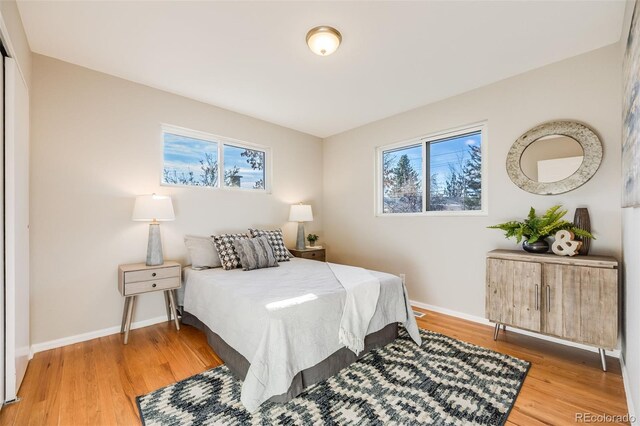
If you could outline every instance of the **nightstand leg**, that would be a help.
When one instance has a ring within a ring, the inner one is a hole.
[[[125,297],[124,305],[123,310],[123,314],[121,326],[121,332],[119,333],[123,333],[125,329],[126,319],[127,321],[127,315],[130,299],[130,297]]]
[[[137,296],[130,296],[130,300],[128,305],[126,321],[125,328],[124,344],[127,344],[131,325],[134,308]]]
[[[172,291],[170,290],[166,290],[168,291],[164,291],[165,305],[168,321],[171,321],[172,317],[171,316],[171,311],[170,304],[169,293]]]
[[[178,330],[180,330],[179,319],[178,320],[177,307],[173,291],[169,291],[169,296],[171,307],[172,312],[174,316],[176,328]]]

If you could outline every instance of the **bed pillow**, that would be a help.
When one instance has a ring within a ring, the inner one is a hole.
[[[223,234],[219,235],[213,236],[215,246],[218,253],[223,270],[232,270],[241,267],[241,262],[235,249],[234,240],[250,238],[247,234]]]
[[[243,270],[247,271],[252,270],[279,266],[275,256],[274,251],[267,238],[263,236],[260,237],[240,239],[234,240],[233,244],[240,259]]]
[[[289,261],[292,256],[285,246],[283,238],[283,234],[281,229],[273,230],[266,230],[254,229],[250,228],[249,231],[252,237],[258,237],[263,236],[267,238],[272,247],[277,261],[280,262],[285,261]]]
[[[197,270],[220,267],[221,265],[220,259],[212,238],[200,236],[192,236],[186,235],[184,240],[188,253],[192,268]]]

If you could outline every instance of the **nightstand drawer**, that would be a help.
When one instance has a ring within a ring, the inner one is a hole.
[[[146,281],[154,280],[158,280],[166,278],[180,277],[180,266],[171,267],[152,269],[126,272],[124,275],[124,280],[125,284]]]
[[[311,251],[307,252],[301,252],[299,256],[300,257],[302,258],[316,260],[321,261],[325,261],[325,252],[323,251]]]
[[[170,278],[157,279],[149,281],[145,281],[130,283],[125,284],[125,296],[149,292],[151,291],[166,290],[170,289],[179,288],[181,283],[180,277],[168,277]]]

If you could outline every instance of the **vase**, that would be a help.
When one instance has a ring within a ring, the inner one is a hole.
[[[315,241],[309,241],[309,247],[314,247],[315,245]]]
[[[591,232],[590,218],[589,213],[587,208],[577,208],[575,212],[574,219],[574,225],[579,228],[589,232]],[[575,239],[582,242],[582,244],[578,252],[579,255],[587,255],[590,249],[591,238],[576,237]]]
[[[526,239],[522,245],[524,250],[530,253],[534,253],[538,254],[543,253],[547,253],[549,250],[549,243],[545,240],[539,240],[534,243],[530,244]]]

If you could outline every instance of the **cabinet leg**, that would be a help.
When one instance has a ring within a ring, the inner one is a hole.
[[[494,341],[497,340],[499,331],[500,329],[501,324],[500,323],[496,323],[495,325],[494,332]]]
[[[606,372],[607,370],[606,354],[604,349],[600,348],[598,349],[601,361],[602,369],[602,370]]]
[[[171,321],[172,317],[171,316],[171,312],[170,303],[169,292],[172,290],[166,290],[168,291],[164,291],[165,305],[168,321]]]
[[[173,291],[169,291],[169,298],[171,306],[171,309],[174,316],[176,328],[178,330],[180,330],[180,328],[178,316],[177,311],[177,307]]]
[[[127,319],[127,315],[130,299],[130,297],[125,297],[123,311],[123,315],[121,325],[121,334],[124,332]]]
[[[125,328],[124,333],[125,333],[124,340],[124,344],[127,344],[131,325],[134,307],[136,299],[137,296],[130,296],[127,308],[127,312],[125,324]]]

